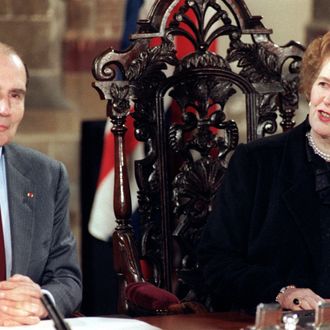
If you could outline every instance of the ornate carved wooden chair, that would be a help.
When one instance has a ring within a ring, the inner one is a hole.
[[[115,212],[118,226],[113,237],[115,266],[120,282],[119,313],[128,313],[133,307],[127,293],[127,286],[134,291],[129,283],[140,283],[147,280],[156,286],[176,295],[180,301],[188,300],[200,302],[211,309],[196,258],[195,249],[208,214],[211,209],[213,197],[220,184],[230,155],[240,141],[250,141],[294,126],[293,118],[298,105],[298,71],[303,48],[299,43],[291,42],[281,47],[273,43],[270,37],[272,30],[265,28],[259,16],[252,16],[243,0],[155,0],[147,19],[138,21],[138,31],[132,37],[133,45],[124,52],[109,49],[95,59],[93,73],[96,80],[94,85],[103,99],[107,100],[107,114],[113,124],[112,131],[115,137]],[[125,149],[126,118],[131,115],[134,120],[136,139],[145,145],[145,158],[135,161],[135,173],[139,190],[138,195],[141,224],[141,236],[134,235],[130,222],[131,214],[130,190],[127,172]],[[185,43],[190,44],[190,48],[182,57],[176,50]],[[141,272],[141,260],[148,265],[149,275]],[[155,296],[162,295],[156,290]]]

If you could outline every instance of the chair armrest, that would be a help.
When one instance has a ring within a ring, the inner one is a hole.
[[[150,283],[146,282],[137,282],[133,283],[129,283],[125,290],[125,294],[128,301],[141,308],[154,311],[159,310],[159,311],[168,310],[169,306],[175,304],[179,304],[180,302],[178,298],[173,294]]]
[[[127,300],[137,308],[141,311],[141,309],[148,311],[154,314],[180,314],[193,313],[198,314],[207,312],[206,308],[202,305],[196,302],[191,301],[187,302],[181,302],[175,295],[168,291],[160,288],[150,283],[146,282],[136,282],[134,283],[129,283],[126,288],[125,293]]]

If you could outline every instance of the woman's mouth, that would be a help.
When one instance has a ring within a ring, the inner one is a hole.
[[[330,114],[324,111],[320,110],[318,111],[319,115],[319,119],[322,121],[325,121],[326,122],[330,121]]]

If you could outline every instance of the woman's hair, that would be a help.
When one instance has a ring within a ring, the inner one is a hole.
[[[309,102],[310,96],[312,86],[320,72],[323,64],[326,59],[330,57],[330,31],[321,36],[316,38],[310,43],[305,52],[302,60],[302,64],[300,76],[300,88]]]

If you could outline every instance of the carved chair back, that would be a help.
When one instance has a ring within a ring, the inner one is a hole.
[[[273,43],[270,37],[272,30],[265,28],[259,16],[252,16],[243,0],[155,0],[147,18],[138,22],[138,31],[130,37],[133,41],[132,46],[123,52],[109,49],[94,60],[93,72],[96,80],[94,84],[103,99],[107,99],[107,114],[113,123],[112,131],[115,137],[115,197],[114,201],[117,226],[113,239],[115,266],[120,282],[119,312],[127,312],[127,302],[123,293],[127,283],[145,280],[146,274],[142,275],[140,260],[149,266],[148,280],[158,286],[173,292],[181,299],[193,299],[208,305],[196,257],[196,247],[202,230],[212,206],[212,200],[221,182],[229,157],[239,142],[253,140],[294,126],[293,118],[298,105],[298,76],[303,47],[298,43],[292,41],[281,47]],[[144,144],[145,156],[135,162],[135,172],[138,188],[139,213],[141,225],[140,236],[134,235],[131,224],[131,205],[125,146],[126,120],[128,116],[133,116],[136,139]],[[178,51],[183,44],[189,46],[184,54]]]

